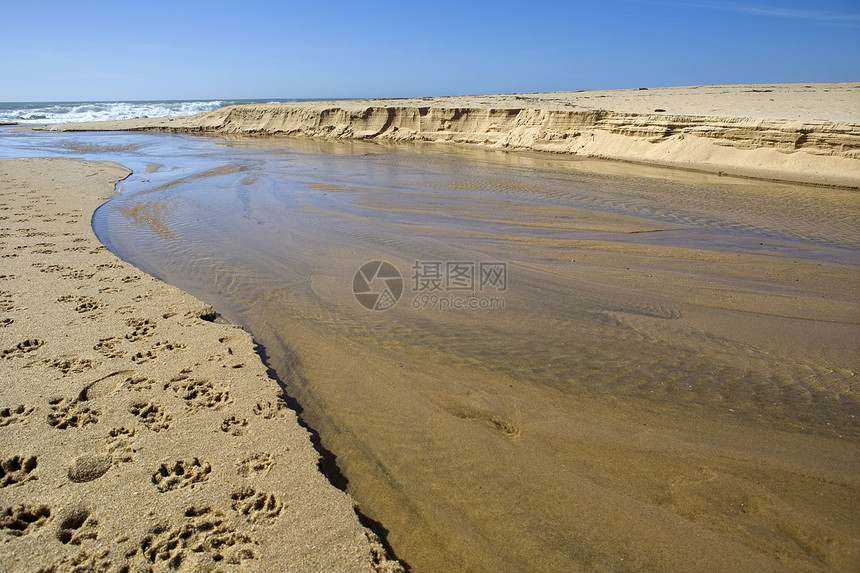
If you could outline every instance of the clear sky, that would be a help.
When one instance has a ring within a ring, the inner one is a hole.
[[[401,97],[747,83],[775,83],[860,81],[860,0],[757,0],[753,2],[713,0],[474,1],[466,0],[383,1],[197,0],[28,1],[4,0],[0,5],[0,101]]]

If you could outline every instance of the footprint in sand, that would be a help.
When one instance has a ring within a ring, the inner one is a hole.
[[[67,473],[69,479],[73,482],[80,483],[92,481],[101,477],[111,468],[113,464],[111,455],[105,454],[85,454],[75,459]]]
[[[164,386],[169,387],[181,398],[185,400],[187,409],[192,410],[204,408],[217,410],[233,402],[227,390],[218,390],[211,381],[203,379],[190,379],[187,373],[180,373],[180,375],[173,377],[169,383]]]
[[[21,485],[29,481],[39,479],[35,472],[38,465],[38,460],[36,456],[25,457],[19,456],[15,456],[0,461],[0,488],[17,485]]]
[[[155,380],[144,376],[132,376],[127,378],[121,383],[118,385],[117,389],[121,389],[137,391],[150,390],[158,384]]]
[[[22,423],[26,421],[29,415],[34,411],[34,407],[27,407],[24,405],[16,405],[18,406],[8,407],[0,409],[0,427],[6,426],[18,423]]]
[[[128,463],[134,461],[134,455],[137,451],[134,447],[136,432],[134,429],[128,429],[124,427],[119,427],[110,429],[107,446],[108,452],[112,457],[112,460],[116,463]]]
[[[149,429],[154,432],[160,432],[170,429],[172,422],[171,416],[162,411],[156,404],[149,402],[139,402],[133,404],[129,407],[129,411],[135,416]]]
[[[139,549],[133,557],[142,557],[144,568],[160,570],[176,570],[183,566],[188,566],[190,570],[210,570],[216,568],[218,564],[241,565],[242,561],[254,559],[256,555],[254,549],[258,542],[251,537],[234,529],[223,514],[208,507],[200,508],[191,506],[185,510],[182,522],[177,525],[161,524],[151,529],[141,542]]]
[[[60,522],[56,536],[57,540],[64,544],[79,545],[86,540],[96,540],[98,537],[98,521],[91,515],[90,511],[84,508],[76,508],[69,511],[67,515]]]
[[[237,419],[235,416],[231,416],[223,421],[221,425],[221,431],[236,436],[241,436],[244,432],[245,427],[249,424],[247,419]]]
[[[207,481],[212,470],[209,463],[201,462],[197,457],[190,460],[178,460],[169,464],[162,464],[152,475],[152,482],[160,492],[164,493],[173,490],[185,488],[193,488]]]
[[[155,333],[151,332],[156,328],[156,323],[148,319],[138,318],[131,318],[126,321],[127,325],[133,329],[130,333],[125,335],[125,339],[132,342],[151,336]]]
[[[232,494],[231,499],[232,500],[231,507],[247,520],[252,523],[271,524],[276,521],[284,507],[283,503],[272,493],[268,493],[258,492],[250,487],[246,487]]]
[[[31,338],[23,341],[11,348],[2,351],[0,354],[3,358],[7,358],[9,359],[23,356],[38,349],[44,345],[46,341],[36,338]]]
[[[116,337],[111,337],[107,338],[101,339],[92,348],[108,358],[122,358],[125,354],[124,350],[117,348],[123,340]]]
[[[100,411],[92,409],[86,404],[86,400],[63,398],[58,398],[49,399],[51,410],[47,417],[48,424],[55,428],[63,430],[71,428],[81,428],[98,422]]]
[[[253,413],[265,419],[272,419],[278,417],[285,417],[289,409],[289,408],[285,401],[281,398],[277,398],[270,401],[263,401],[256,403],[252,409]]]
[[[38,530],[47,522],[51,515],[51,511],[49,507],[44,505],[19,504],[11,507],[3,508],[0,512],[0,533],[13,536],[20,537],[26,535]]]
[[[77,374],[96,367],[98,363],[88,358],[68,357],[60,357],[53,359],[47,359],[43,362],[51,367],[56,368],[61,372],[64,377],[70,374]]]
[[[273,455],[267,452],[261,452],[243,459],[237,462],[237,473],[241,476],[247,478],[259,475],[267,475],[275,463]]]
[[[77,296],[69,294],[62,296],[57,299],[58,302],[71,302],[76,304],[75,311],[79,313],[86,313],[91,312],[103,306],[103,303],[89,296]]]
[[[131,361],[137,364],[141,364],[151,360],[155,360],[157,358],[157,354],[152,350],[136,352],[131,358]]]
[[[9,312],[13,310],[15,306],[14,300],[10,292],[6,291],[0,291],[0,312]]]

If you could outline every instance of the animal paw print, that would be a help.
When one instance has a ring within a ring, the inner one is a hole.
[[[231,497],[232,500],[231,507],[251,523],[271,524],[277,519],[283,509],[283,505],[274,494],[258,492],[252,488],[248,487],[233,493]]]
[[[18,504],[18,505],[0,510],[0,532],[10,535],[20,537],[36,531],[44,525],[50,517],[51,514],[50,507],[43,505],[38,506],[25,504]]]
[[[160,341],[153,345],[153,350],[158,349],[172,351],[182,349],[186,347],[185,344],[168,341]]]
[[[76,399],[60,398],[54,398],[48,402],[52,409],[47,418],[48,424],[58,429],[78,428],[97,423],[99,418],[100,412],[89,408],[84,401]]]
[[[74,310],[79,313],[84,313],[91,312],[101,307],[102,303],[91,297],[81,297],[78,299],[78,303]]]
[[[275,463],[274,457],[269,452],[261,452],[243,459],[237,463],[237,471],[240,476],[245,477],[252,477],[259,474],[266,475]]]
[[[277,400],[258,402],[253,408],[253,413],[267,419],[272,419],[276,417],[283,417],[288,409],[286,402],[280,398],[275,399]]]
[[[6,291],[0,291],[0,312],[7,312],[11,311],[15,308],[14,301],[10,293]]]
[[[156,526],[144,537],[136,554],[142,556],[144,561],[157,570],[177,570],[186,562],[201,558],[216,564],[240,565],[243,561],[255,558],[254,546],[259,543],[249,536],[234,529],[224,515],[207,507],[203,508],[188,507],[184,513],[184,520],[181,524],[170,527],[166,525]]]
[[[19,456],[13,456],[0,462],[0,488],[15,485],[20,485],[28,481],[38,479],[34,472],[38,465],[37,457],[33,456],[27,458]]]
[[[52,367],[59,369],[64,377],[70,374],[82,373],[86,370],[96,367],[97,365],[93,360],[84,358],[66,358],[63,357],[52,360],[46,360],[45,363]]]
[[[87,509],[79,508],[71,511],[60,523],[56,537],[63,544],[79,545],[85,540],[96,540],[98,536],[98,522],[90,513]]]
[[[130,318],[125,323],[132,328],[132,332],[124,336],[126,339],[133,342],[145,337],[152,336],[152,330],[156,327],[156,323],[148,319],[134,318]]]
[[[72,279],[83,280],[92,278],[93,274],[79,269],[69,269],[70,272],[65,273],[61,276],[66,279]]]
[[[4,408],[0,409],[0,427],[7,426],[13,424],[24,422],[30,414],[34,411],[33,407],[27,407],[24,405],[16,405],[18,406]]]
[[[238,419],[234,416],[231,416],[223,421],[221,425],[221,431],[238,437],[244,433],[244,429],[248,424],[248,419]]]
[[[161,411],[156,404],[145,402],[132,404],[128,410],[135,416],[140,419],[146,427],[155,432],[160,432],[170,428],[172,419],[171,416]]]
[[[217,390],[211,381],[200,379],[187,379],[186,375],[181,375],[173,378],[166,386],[170,387],[176,392],[178,396],[185,400],[188,409],[197,409],[202,408],[215,409],[219,409],[232,402],[232,399],[227,391]]]
[[[155,360],[157,358],[157,354],[152,350],[138,352],[131,357],[132,362],[137,364],[141,364],[151,360]]]
[[[72,295],[63,295],[56,300],[59,302],[72,302],[76,303],[75,311],[79,313],[84,313],[91,312],[101,307],[101,303],[92,297],[86,296],[80,296],[76,297]]]
[[[2,318],[4,319],[0,319],[0,327],[6,327],[14,323],[14,319],[10,318]]]
[[[19,343],[14,347],[2,351],[2,357],[10,359],[23,356],[23,355],[36,350],[44,345],[46,341],[36,338],[27,339]]]
[[[122,387],[131,390],[139,391],[152,389],[156,382],[153,380],[144,376],[136,376],[132,377],[128,377],[122,384]]]
[[[171,465],[162,464],[152,476],[152,482],[161,493],[182,488],[193,488],[197,485],[207,481],[211,472],[211,467],[209,463],[201,463],[197,457],[189,461],[178,460]]]
[[[117,347],[122,341],[115,337],[111,337],[107,338],[101,339],[92,348],[108,358],[119,358],[125,355],[125,352]]]
[[[108,448],[108,452],[112,457],[115,462],[125,463],[134,461],[133,455],[136,451],[133,446],[136,434],[135,430],[122,427],[117,428],[112,428],[109,433]]]

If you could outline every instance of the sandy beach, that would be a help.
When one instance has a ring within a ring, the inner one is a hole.
[[[318,454],[256,353],[253,339],[238,326],[217,322],[213,308],[117,259],[96,240],[89,222],[95,209],[114,194],[114,184],[130,172],[115,164],[43,159],[0,161],[0,389],[0,568],[4,571],[399,571],[399,565],[388,560],[377,538],[360,524],[350,498],[327,482],[317,467]]]
[[[835,84],[802,84],[703,86],[651,89],[374,100],[359,100],[230,106],[196,116],[71,124],[56,127],[61,130],[153,130],[268,135],[291,135],[329,139],[359,139],[386,142],[423,141],[515,150],[535,150],[777,180],[860,188],[860,85],[852,83]]]
[[[138,166],[118,198],[100,211],[111,250],[183,290],[157,280],[109,252],[93,234],[93,214],[130,170],[115,163],[59,159],[0,160],[0,405],[0,570],[31,571],[416,571],[701,570],[852,571],[860,558],[858,419],[857,189],[860,185],[860,84],[725,86],[231,106],[196,116],[43,126],[35,148],[73,156],[131,151]],[[388,312],[371,312],[356,303],[353,276],[361,262],[390,261],[408,281],[418,261],[503,261],[512,280],[502,312],[422,312],[405,299]],[[346,493],[328,483],[306,424],[337,457]],[[254,334],[280,379],[274,381],[241,323]],[[386,537],[384,544],[355,514],[358,510]],[[279,381],[300,409],[301,421],[284,400]],[[72,131],[167,132],[101,135]]]

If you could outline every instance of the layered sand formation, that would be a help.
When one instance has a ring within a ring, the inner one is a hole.
[[[860,187],[860,84],[748,85],[461,97],[288,103],[233,106],[190,117],[148,119],[63,125],[60,130],[128,129],[239,134],[288,135],[319,138],[345,138],[384,141],[417,141],[466,144],[513,150],[533,150],[644,163],[736,175],[826,185]]]
[[[251,337],[238,326],[216,322],[214,310],[194,298],[143,273],[109,253],[95,238],[89,223],[94,209],[112,195],[114,184],[130,172],[117,164],[40,159],[0,161],[0,381],[0,571],[400,571],[398,563],[388,561],[378,540],[358,522],[351,498],[331,485],[317,469],[318,454],[257,355]]]

